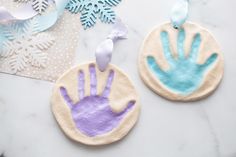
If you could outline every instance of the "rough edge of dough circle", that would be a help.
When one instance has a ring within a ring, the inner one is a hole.
[[[172,24],[169,22],[165,22],[152,28],[150,32],[148,34],[143,41],[142,46],[141,44],[138,60],[139,65],[138,66],[139,70],[139,74],[144,83],[155,93],[164,98],[168,100],[180,102],[186,102],[197,101],[205,98],[212,94],[218,87],[220,84],[222,80],[224,72],[224,59],[223,55],[221,51],[219,52],[217,52],[221,54],[220,62],[221,66],[219,67],[223,69],[222,70],[221,74],[219,74],[219,80],[215,87],[211,89],[208,93],[202,94],[201,95],[201,96],[194,97],[193,95],[199,91],[197,90],[191,94],[186,96],[176,95],[176,97],[169,96],[169,95],[162,92],[151,85],[150,84],[149,80],[147,77],[148,73],[149,70],[145,68],[145,63],[143,63],[142,55],[143,51],[143,48],[146,41],[153,32],[157,29],[167,24]],[[207,32],[215,39],[216,43],[217,44],[219,45],[212,33],[207,30],[207,29],[193,22],[187,22],[185,23],[194,25],[200,29],[205,31]],[[169,90],[167,89],[165,89],[164,85],[163,88],[163,89],[167,91]],[[145,72],[142,71],[145,70]]]
[[[62,125],[59,119],[58,121],[58,113],[55,113],[55,108],[54,110],[55,105],[52,104],[54,104],[56,100],[54,100],[54,92],[57,92],[56,84],[66,75],[73,69],[75,69],[79,67],[79,66],[83,66],[91,64],[95,64],[95,62],[88,62],[78,65],[75,66],[68,70],[60,77],[58,79],[55,84],[53,88],[53,91],[50,102],[51,106],[51,110],[57,123],[60,127],[64,134],[72,140],[83,144],[93,146],[106,145],[111,143],[116,142],[123,139],[135,126],[139,118],[140,110],[140,99],[138,94],[136,90],[137,98],[136,105],[132,112],[132,115],[130,115],[131,113],[122,120],[118,127],[112,131],[107,133],[103,135],[101,135],[103,140],[97,140],[92,138],[94,137],[87,137],[87,140],[79,140],[80,137],[76,137],[70,133],[67,132],[64,128],[63,123]],[[129,81],[134,88],[134,86],[132,82],[128,76],[119,68],[116,66],[112,64],[109,64],[109,67],[111,67],[118,71],[125,76],[126,76]],[[117,128],[121,128],[123,125],[126,125],[127,129],[125,129],[125,132],[120,133],[116,133],[117,129],[116,131]],[[128,116],[130,120],[128,128],[127,125],[128,124],[124,124],[124,121]],[[80,131],[78,130],[72,130],[78,132]],[[112,133],[115,132],[114,134],[110,135],[110,133]],[[78,133],[84,136],[86,136],[81,133]],[[117,137],[112,137],[115,135]]]

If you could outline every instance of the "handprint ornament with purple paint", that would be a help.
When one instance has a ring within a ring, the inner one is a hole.
[[[65,100],[71,110],[72,117],[78,129],[85,134],[92,137],[95,136],[104,134],[114,129],[120,122],[129,111],[134,107],[135,101],[131,100],[126,108],[122,111],[118,113],[114,112],[109,105],[109,101],[108,97],[110,92],[110,90],[114,76],[114,71],[110,69],[109,75],[107,79],[107,83],[103,92],[101,96],[97,94],[96,86],[97,86],[95,65],[90,65],[89,69],[90,71],[90,81],[91,81],[90,85],[91,87],[90,96],[84,96],[84,82],[85,84],[84,76],[84,72],[81,70],[79,73],[78,79],[79,85],[78,90],[79,88],[79,93],[80,101],[74,104],[73,104],[71,99],[67,92],[65,87],[60,87],[61,94]]]
[[[78,70],[71,70],[61,77],[56,84],[55,93],[52,98],[53,111],[57,120],[62,128],[71,138],[84,143],[94,145],[111,143],[123,137],[133,126],[138,118],[139,108],[138,96],[129,79],[119,70],[111,64],[109,69],[104,72],[100,72],[93,63],[92,63],[81,66],[81,68],[74,68]],[[75,101],[75,94],[70,91],[71,87],[73,87],[73,91],[77,90],[77,97],[79,100]],[[64,115],[61,110],[66,107],[70,114]],[[72,127],[71,121],[67,123],[67,121],[69,115],[74,127]],[[74,73],[76,73],[76,80],[71,80]],[[68,131],[68,128],[74,128]],[[64,106],[57,106],[60,104]],[[82,139],[86,137],[88,139]]]

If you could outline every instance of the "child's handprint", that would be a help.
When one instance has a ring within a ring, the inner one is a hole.
[[[178,59],[174,58],[172,54],[170,49],[170,45],[168,35],[169,34],[165,31],[161,32],[161,39],[163,47],[165,57],[169,63],[170,67],[171,68],[166,71],[162,70],[158,64],[156,62],[154,57],[152,56],[148,56],[147,58],[147,62],[149,67],[155,74],[162,83],[169,88],[178,93],[185,95],[192,93],[194,91],[199,88],[204,77],[204,74],[209,67],[215,62],[218,56],[215,52],[208,58],[204,64],[197,64],[197,57],[199,52],[199,48],[201,43],[201,37],[199,33],[195,35],[192,43],[191,50],[187,57],[185,57],[184,48],[185,32],[182,28],[181,30],[179,30],[177,45],[178,51]]]
[[[78,87],[79,101],[74,104],[72,100],[68,94],[65,87],[60,87],[61,94],[69,107],[71,111],[72,116],[77,128],[83,133],[91,137],[104,134],[112,130],[118,126],[120,122],[129,111],[134,107],[135,101],[131,101],[127,103],[127,107],[119,113],[114,112],[109,105],[109,101],[108,97],[110,93],[110,90],[113,80],[115,74],[113,70],[110,70],[105,87],[101,95],[97,95],[97,89],[96,70],[94,64],[90,64],[89,68],[90,74],[90,96],[85,96],[85,76],[84,72],[80,69],[78,76]]]

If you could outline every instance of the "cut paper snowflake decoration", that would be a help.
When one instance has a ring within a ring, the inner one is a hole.
[[[116,16],[114,11],[110,8],[116,6],[122,1],[120,0],[70,0],[66,8],[67,9],[72,13],[74,13],[76,14],[80,12],[81,14],[81,22],[84,28],[85,29],[89,28],[95,25],[97,18],[98,18],[104,23],[114,23],[115,21]]]
[[[47,8],[49,4],[48,0],[13,0],[16,2],[22,3],[26,3],[30,2],[32,4],[32,8],[37,12],[40,14],[42,14]]]
[[[0,54],[1,57],[10,58],[9,61],[10,66],[13,73],[16,73],[22,71],[30,65],[37,67],[45,67],[46,65],[47,57],[47,53],[43,52],[43,50],[46,50],[51,47],[54,43],[54,38],[48,34],[44,33],[37,33],[37,23],[34,19],[29,21],[19,23],[11,24],[9,25],[11,26],[5,26],[3,32],[5,36],[8,40],[3,43],[2,51]]]

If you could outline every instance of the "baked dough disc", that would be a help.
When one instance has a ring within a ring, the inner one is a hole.
[[[146,38],[141,48],[139,59],[139,72],[146,85],[156,93],[165,98],[176,101],[194,101],[205,97],[212,93],[217,87],[221,80],[223,75],[224,65],[223,57],[219,45],[210,33],[205,29],[194,23],[185,23],[182,28],[179,30],[173,28],[170,22],[162,25],[155,28]],[[191,55],[194,50],[196,64],[201,65],[205,65],[206,67],[203,73],[197,71],[194,65],[187,62],[185,66],[181,65],[187,73],[174,72],[175,67],[179,72],[181,68],[176,68],[175,66],[179,67],[175,61],[179,61],[181,46],[181,40],[184,59],[185,60],[189,59],[190,57],[195,58]],[[181,29],[186,33],[182,33],[182,37],[178,35]],[[195,72],[191,72],[190,66],[191,67],[195,68]],[[151,66],[155,60],[156,67]],[[186,79],[192,80],[194,81],[183,81]],[[171,56],[174,59],[167,58]],[[191,76],[186,74],[191,73]],[[192,48],[195,48],[192,52]],[[168,54],[168,48],[170,53]],[[195,79],[199,77],[199,80]],[[210,58],[212,58],[213,62]]]
[[[140,110],[140,102],[139,97],[129,78],[119,69],[115,66],[110,64],[105,72],[100,72],[95,63],[91,62],[91,63],[82,64],[71,69],[62,75],[56,82],[51,99],[52,111],[59,125],[67,136],[73,140],[89,145],[102,145],[111,143],[119,140],[125,136],[129,132],[136,122],[138,118]],[[110,110],[104,105],[105,97],[109,102],[109,106]],[[77,106],[76,113],[72,113],[73,107]]]

